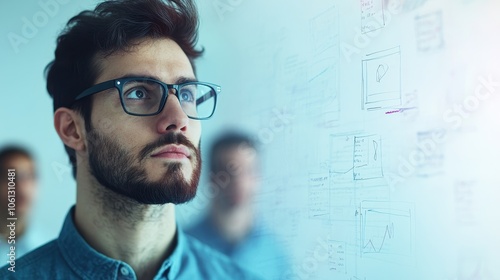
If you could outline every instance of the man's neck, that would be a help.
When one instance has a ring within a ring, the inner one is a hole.
[[[175,246],[174,238],[176,230],[174,205],[170,204],[160,205],[144,205],[99,186],[95,187],[84,186],[79,184],[77,191],[77,200],[75,212],[75,224],[80,233],[90,246],[99,252],[111,258],[125,262],[131,266],[139,279],[153,279],[163,262],[172,252]]]

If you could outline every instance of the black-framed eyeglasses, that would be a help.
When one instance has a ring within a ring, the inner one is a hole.
[[[221,92],[221,87],[217,85],[209,83],[193,81],[176,84],[167,84],[152,78],[138,77],[128,77],[111,80],[97,84],[85,90],[74,99],[76,101],[97,93],[114,88],[118,90],[121,103],[124,110],[127,114],[138,116],[150,116],[158,114],[162,111],[166,103],[169,93],[173,93],[178,98],[182,108],[186,115],[191,119],[202,120],[210,118],[213,114],[215,110],[217,98],[217,94]]]

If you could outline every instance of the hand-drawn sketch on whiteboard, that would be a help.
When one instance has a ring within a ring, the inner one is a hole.
[[[475,191],[477,188],[477,183],[473,180],[461,180],[454,183],[454,195],[456,224],[462,226],[474,226],[478,223],[475,211]]]
[[[354,138],[353,173],[353,180],[363,180],[383,177],[382,158],[382,154],[381,149],[382,149],[380,136],[376,135],[371,135],[367,136],[358,136]]]
[[[444,134],[446,133],[445,129],[441,128],[442,129],[433,129],[422,131],[417,131],[417,146],[424,158],[417,166],[417,176],[421,178],[426,178],[439,176],[444,174],[445,153],[443,147],[436,145],[432,137],[437,134]]]
[[[414,251],[414,219],[413,215],[414,211],[414,207],[411,203],[383,201],[362,201],[360,207],[359,215],[360,229],[360,252],[362,258],[371,258],[380,259],[390,262],[410,264]]]
[[[427,52],[429,51],[442,49],[444,45],[444,41],[442,17],[442,11],[436,11],[438,12],[429,13],[424,15],[416,16],[415,19],[416,36],[417,49],[422,52]]]
[[[330,206],[329,187],[329,173],[327,172],[321,173],[309,174],[308,204],[309,210],[309,219],[328,219],[329,217]]]
[[[340,114],[340,107],[338,73],[340,52],[338,18],[338,10],[336,6],[332,7],[309,19],[311,50],[311,62],[308,69],[308,89],[310,100],[314,100],[317,105],[311,106],[308,109],[310,115],[317,120],[317,124],[322,127],[329,127],[333,126],[335,121],[338,121]]]
[[[311,33],[312,53],[316,56],[320,55],[326,51],[332,49],[336,52],[335,47],[339,45],[338,38],[339,34],[338,23],[338,10],[336,6],[333,6],[328,9],[315,16],[309,20],[310,28]]]
[[[332,182],[337,184],[344,183],[348,183],[352,182],[353,178],[352,171],[354,168],[353,162],[354,144],[354,136],[350,135],[331,135],[331,143],[330,152],[331,164]]]
[[[385,26],[384,4],[384,0],[360,0],[361,8],[361,31],[363,34],[369,32],[382,28]]]
[[[347,272],[346,259],[346,243],[341,241],[337,241],[331,240],[329,242],[329,254],[328,258],[329,266],[329,270],[340,274],[346,274]]]
[[[331,165],[332,181],[338,183],[346,183],[355,180],[364,180],[384,177],[383,176],[382,153],[382,143],[380,135],[363,135],[359,136],[345,135],[331,135]]]
[[[373,53],[366,55],[366,59],[362,60],[362,92],[363,96],[362,109],[372,110],[401,105],[402,101],[401,92],[401,57],[400,46],[397,47]]]
[[[402,5],[402,10],[406,12],[410,12],[417,9],[427,2],[427,0],[386,0],[387,2],[391,2],[391,1],[395,2],[399,2],[399,5],[403,4]],[[395,4],[398,5],[398,3]]]

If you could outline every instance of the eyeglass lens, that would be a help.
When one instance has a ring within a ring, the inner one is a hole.
[[[166,96],[165,92],[166,88],[160,83],[150,80],[139,80],[130,80],[123,84],[122,89],[122,97],[123,104],[127,112],[134,114],[153,114],[159,111],[162,101]],[[213,114],[215,107],[215,92],[213,88],[207,85],[195,83],[188,83],[179,87],[178,97],[182,108],[187,116],[194,118],[208,118]]]

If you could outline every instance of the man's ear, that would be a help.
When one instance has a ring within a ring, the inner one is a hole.
[[[65,145],[77,151],[83,151],[86,149],[86,145],[85,141],[86,137],[85,132],[85,124],[82,116],[78,113],[68,108],[62,107],[56,110],[54,114],[54,125],[57,133]]]

